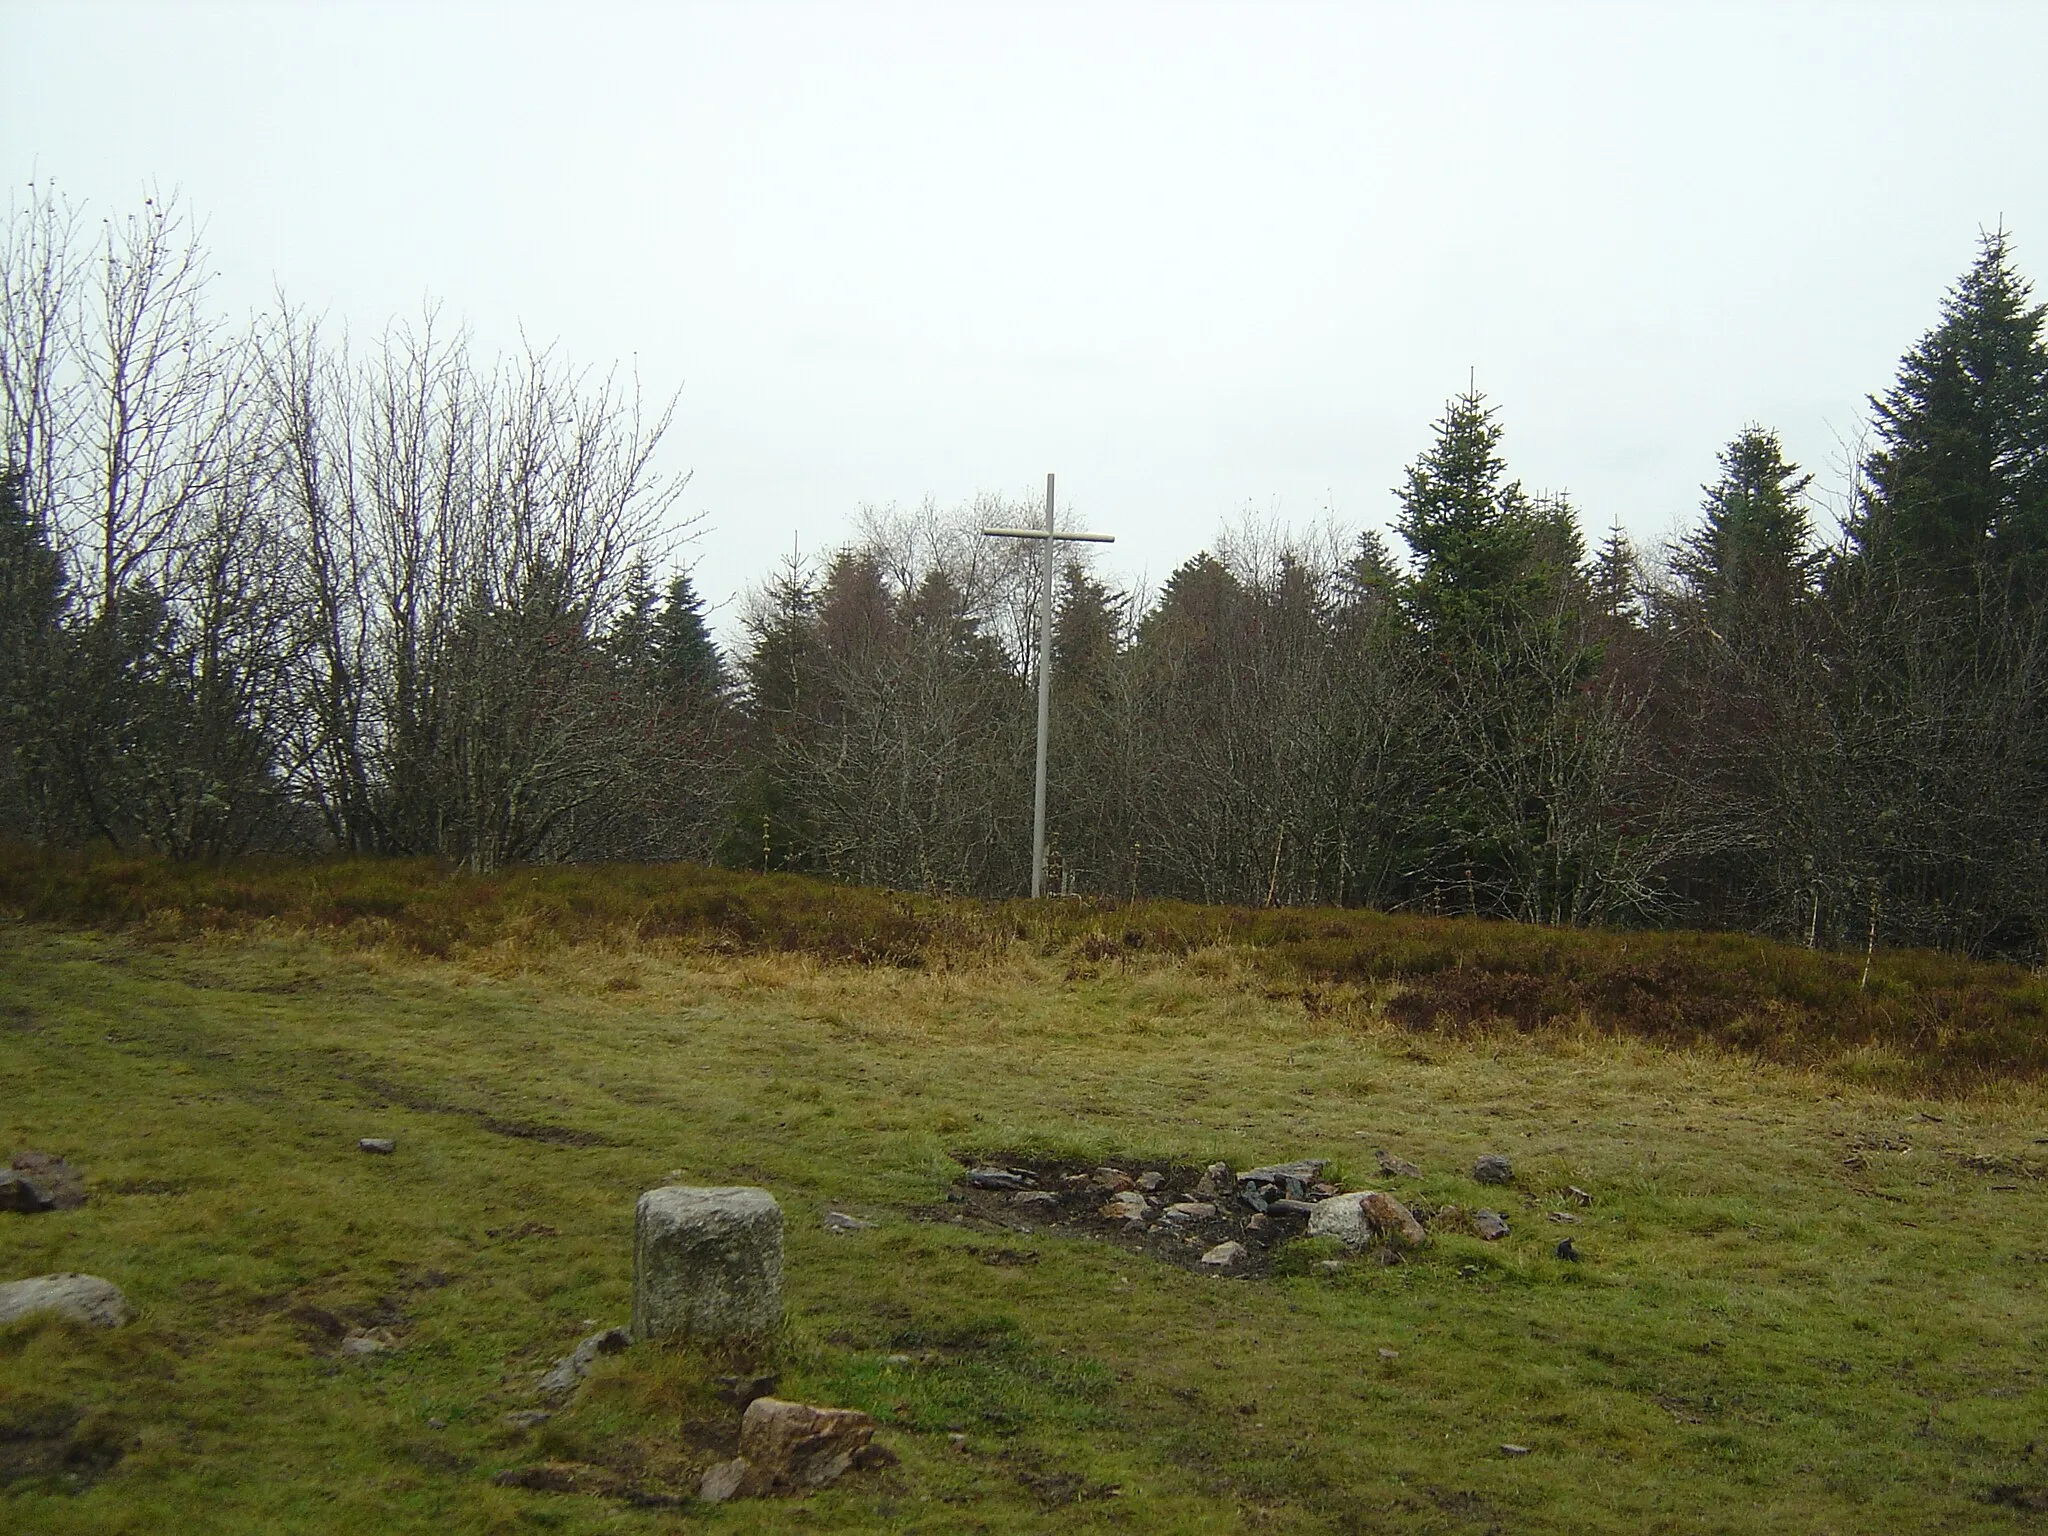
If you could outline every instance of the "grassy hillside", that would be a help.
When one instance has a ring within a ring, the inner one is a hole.
[[[970,966],[1019,951],[1063,959],[1075,975],[1217,951],[1315,1012],[1386,1020],[1430,1034],[1596,1032],[1683,1046],[1720,1045],[1790,1064],[1850,1060],[1859,1072],[1919,1083],[1957,1084],[2048,1072],[2048,975],[1924,951],[1822,952],[1731,933],[1585,931],[1341,909],[1236,909],[1153,901],[1125,904],[946,901],[785,876],[761,876],[690,865],[552,866],[474,878],[428,860],[249,861],[227,866],[59,854],[0,844],[0,912],[33,922],[83,925],[165,939],[244,933],[307,932],[344,945],[439,958],[529,954],[586,944],[697,954],[774,954],[910,969]]]
[[[2032,1529],[2048,1505],[2047,1132],[2035,977],[1922,955],[1825,957],[1724,936],[1579,935],[1355,914],[959,906],[690,869],[542,871],[477,882],[407,863],[195,869],[12,855],[0,886],[0,1143],[67,1154],[93,1193],[82,1210],[0,1219],[0,1278],[74,1268],[119,1282],[142,1315],[113,1334],[30,1320],[0,1336],[0,1528],[24,1531],[1807,1531]],[[1418,1202],[1500,1207],[1514,1231],[1495,1245],[1446,1231],[1406,1264],[1342,1263],[1302,1244],[1256,1280],[1205,1277],[1104,1242],[949,1216],[959,1154],[1063,1157],[1130,1168],[1320,1156],[1367,1185],[1381,1146],[1422,1168],[1389,1186]],[[755,1358],[640,1346],[603,1360],[577,1400],[537,1429],[509,1426],[541,1368],[627,1307],[633,1198],[670,1178],[771,1187],[789,1216],[788,1326]],[[874,1411],[903,1463],[791,1504],[663,1505],[728,1448],[737,1417],[711,1390],[721,1370],[776,1369],[783,1394]],[[1480,1152],[1513,1157],[1517,1186],[1488,1192],[1465,1175]],[[550,1464],[569,1493],[498,1485],[497,1474]],[[356,1358],[335,1347],[344,1329],[376,1330],[395,1348]],[[828,1209],[874,1220],[872,1231],[826,1231]],[[362,1135],[394,1137],[390,1158],[355,1151]]]

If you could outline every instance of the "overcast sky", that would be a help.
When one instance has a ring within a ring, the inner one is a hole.
[[[436,296],[494,349],[527,334],[586,364],[632,363],[652,393],[681,392],[668,463],[693,474],[684,505],[702,519],[685,553],[714,601],[757,579],[796,536],[812,552],[846,536],[860,507],[1036,493],[1051,469],[1079,519],[1119,535],[1108,570],[1154,582],[1242,515],[1386,527],[1398,478],[1469,371],[1501,411],[1510,466],[1533,489],[1569,491],[1593,539],[1613,521],[1652,541],[1692,516],[1719,447],[1752,419],[1781,429],[1791,453],[1837,486],[1843,445],[1974,252],[1979,229],[2005,220],[2024,269],[2048,288],[2048,5],[1017,5],[205,5],[0,2],[0,168],[18,190],[38,174],[104,212],[173,186],[205,217],[224,306],[257,307],[275,287],[363,332]]]

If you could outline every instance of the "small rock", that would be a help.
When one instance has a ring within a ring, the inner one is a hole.
[[[1313,1202],[1295,1197],[1284,1197],[1269,1202],[1266,1209],[1270,1214],[1304,1217],[1311,1217],[1320,1202]]]
[[[845,1232],[875,1229],[877,1224],[839,1211],[828,1211],[823,1220],[824,1227],[829,1231]]]
[[[371,1356],[393,1351],[398,1347],[395,1339],[386,1330],[357,1330],[344,1337],[339,1347],[341,1354],[351,1356]]]
[[[536,1428],[550,1420],[553,1415],[548,1409],[529,1409],[510,1412],[503,1415],[502,1422],[509,1427],[522,1430],[530,1430]]]
[[[1579,1222],[1580,1218],[1567,1212],[1554,1210],[1547,1213],[1547,1219],[1555,1223],[1564,1223],[1575,1224]]]
[[[1471,1223],[1474,1233],[1484,1241],[1495,1241],[1509,1234],[1509,1225],[1498,1212],[1488,1209],[1481,1209],[1472,1214]]]
[[[1576,1186],[1567,1185],[1566,1194],[1577,1204],[1583,1207],[1593,1204],[1593,1196],[1588,1192]]]
[[[1009,1191],[1025,1189],[1032,1181],[1030,1174],[1019,1171],[990,1167],[972,1169],[966,1177],[970,1187],[989,1190]]]
[[[18,1172],[0,1172],[0,1210],[24,1214],[32,1214],[55,1210],[55,1202],[47,1190],[38,1182]]]
[[[1164,1173],[1154,1170],[1149,1170],[1140,1174],[1135,1182],[1138,1188],[1148,1193],[1155,1193],[1167,1182]]]
[[[1418,1166],[1383,1149],[1376,1149],[1376,1155],[1378,1172],[1384,1177],[1419,1177],[1421,1172]]]
[[[1530,1449],[1525,1446],[1509,1443],[1502,1443],[1499,1448],[1503,1454],[1512,1457],[1524,1456],[1530,1453]]]
[[[1504,1185],[1511,1183],[1514,1177],[1510,1161],[1504,1156],[1489,1154],[1480,1157],[1474,1164],[1471,1175],[1474,1180],[1483,1184]]]
[[[1254,1168],[1238,1174],[1238,1183],[1251,1182],[1281,1184],[1291,1178],[1304,1184],[1316,1180],[1327,1165],[1327,1160],[1313,1159]]]
[[[1218,1244],[1204,1252],[1199,1261],[1202,1265],[1214,1268],[1227,1268],[1241,1262],[1249,1255],[1243,1244],[1235,1241],[1227,1241]]]
[[[1568,1236],[1555,1245],[1554,1254],[1558,1259],[1571,1262],[1577,1262],[1581,1257],[1572,1240]]]
[[[1016,1206],[1029,1207],[1051,1207],[1057,1205],[1057,1196],[1051,1192],[1039,1191],[1021,1191],[1011,1195],[1011,1203]]]
[[[898,1465],[901,1459],[891,1448],[877,1443],[871,1442],[854,1453],[852,1464],[858,1470],[874,1470]]]
[[[715,1465],[706,1472],[700,1482],[698,1496],[701,1501],[709,1503],[722,1503],[739,1494],[750,1466],[743,1457],[737,1457]]]
[[[119,1288],[101,1277],[72,1272],[57,1272],[0,1285],[0,1326],[39,1312],[52,1312],[95,1327],[119,1327],[130,1321],[134,1313]]]
[[[1338,1186],[1325,1182],[1318,1182],[1309,1186],[1307,1193],[1309,1198],[1313,1200],[1319,1200],[1328,1198],[1341,1192]]]
[[[395,1152],[395,1141],[389,1138],[366,1137],[358,1139],[358,1149],[365,1153],[383,1155],[389,1155]]]
[[[1213,1199],[1227,1196],[1236,1184],[1228,1163],[1216,1162],[1207,1166],[1201,1179],[1196,1185],[1194,1193],[1199,1196]]]
[[[957,1451],[966,1451],[968,1443],[968,1436],[963,1432],[953,1432],[948,1434],[948,1441],[951,1448]]]
[[[1217,1207],[1211,1202],[1181,1202],[1167,1207],[1164,1213],[1167,1219],[1188,1222],[1195,1222],[1213,1219],[1217,1214]]]
[[[730,1406],[743,1410],[760,1398],[771,1397],[779,1381],[778,1374],[724,1374],[716,1378],[718,1384],[713,1396]]]
[[[1262,1234],[1270,1230],[1272,1223],[1271,1218],[1262,1213],[1251,1216],[1245,1223],[1245,1231]]]
[[[87,1196],[82,1175],[62,1157],[38,1151],[28,1150],[13,1156],[10,1169],[35,1183],[54,1209],[63,1210],[75,1209],[86,1204]]]
[[[1143,1223],[1151,1214],[1150,1208],[1144,1196],[1133,1188],[1118,1193],[1110,1201],[1099,1208],[1098,1214],[1113,1219],[1121,1219]]]
[[[1246,1184],[1239,1188],[1239,1200],[1256,1214],[1262,1216],[1268,1208],[1268,1201],[1266,1195],[1258,1185]]]
[[[1338,1273],[1347,1267],[1344,1261],[1340,1259],[1328,1259],[1318,1261],[1318,1268],[1327,1273]]]
[[[1101,1167],[1095,1170],[1095,1185],[1102,1191],[1113,1194],[1129,1190],[1135,1187],[1135,1182],[1127,1172],[1110,1167]]]
[[[562,1396],[574,1391],[586,1376],[598,1356],[624,1350],[631,1342],[631,1337],[625,1329],[612,1326],[581,1340],[570,1354],[561,1358],[541,1377],[536,1390],[544,1397]]]
[[[443,1430],[447,1428],[447,1419],[436,1416],[428,1418],[425,1422],[428,1428],[436,1430]]]
[[[907,1365],[912,1363],[913,1359],[912,1355],[897,1353],[885,1357],[885,1363],[894,1366]]]
[[[1379,1358],[1384,1361],[1391,1361],[1399,1358],[1400,1351],[1386,1347],[1380,1347],[1377,1352]]]

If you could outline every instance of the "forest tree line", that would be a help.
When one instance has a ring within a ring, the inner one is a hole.
[[[484,871],[526,861],[687,858],[928,891],[1004,896],[1029,888],[1035,557],[978,527],[1037,518],[994,497],[955,511],[876,514],[820,561],[790,557],[744,600],[738,645],[719,647],[688,574],[661,567],[683,481],[661,466],[668,410],[543,351],[489,359],[431,314],[360,345],[289,306],[234,324],[211,307],[204,251],[175,201],[98,225],[45,190],[11,213],[0,252],[0,836],[208,858],[261,850],[433,854]],[[1063,565],[1055,603],[1051,888],[1096,897],[1392,907],[1560,924],[1691,924],[1752,929],[1822,945],[1921,944],[2039,961],[2048,929],[2048,333],[2003,230],[1991,233],[1873,408],[1835,527],[1820,529],[1811,481],[1767,425],[1747,425],[1723,448],[1696,525],[1667,548],[1635,549],[1617,528],[1589,548],[1576,508],[1513,477],[1497,412],[1474,390],[1449,401],[1397,490],[1400,557],[1379,533],[1238,531],[1176,569],[1155,594],[1114,591],[1078,558]]]

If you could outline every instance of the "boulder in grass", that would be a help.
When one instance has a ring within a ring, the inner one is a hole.
[[[10,1170],[0,1172],[0,1210],[21,1214],[34,1214],[55,1210],[55,1204],[48,1191],[37,1181],[23,1174]]]
[[[87,1197],[82,1174],[62,1157],[29,1149],[13,1156],[8,1170],[0,1174],[0,1208],[28,1212],[75,1209],[85,1204]]]
[[[0,1326],[39,1313],[53,1313],[91,1326],[111,1328],[127,1324],[134,1313],[120,1289],[102,1277],[62,1271],[0,1285]]]
[[[884,1464],[894,1460],[870,1444],[876,1425],[872,1416],[855,1410],[824,1408],[762,1396],[750,1402],[742,1419],[739,1456],[709,1469],[699,1484],[699,1499],[715,1503],[738,1497],[801,1493],[828,1485],[853,1467]]]
[[[1309,1220],[1309,1236],[1332,1236],[1353,1250],[1364,1250],[1381,1239],[1401,1247],[1417,1247],[1427,1239],[1424,1230],[1408,1208],[1391,1196],[1379,1191],[1360,1191],[1330,1197],[1313,1205]]]
[[[765,1491],[795,1491],[825,1486],[847,1471],[872,1438],[876,1425],[871,1415],[855,1410],[817,1407],[770,1397],[754,1398],[742,1418],[739,1452],[753,1470],[753,1480]]]
[[[1503,1156],[1491,1154],[1477,1158],[1472,1170],[1472,1176],[1475,1181],[1491,1185],[1506,1185],[1513,1182],[1514,1176],[1510,1160]]]
[[[1426,1233],[1420,1222],[1402,1202],[1385,1193],[1373,1191],[1366,1193],[1362,1203],[1367,1218],[1382,1237],[1400,1247],[1419,1247],[1426,1241]]]

